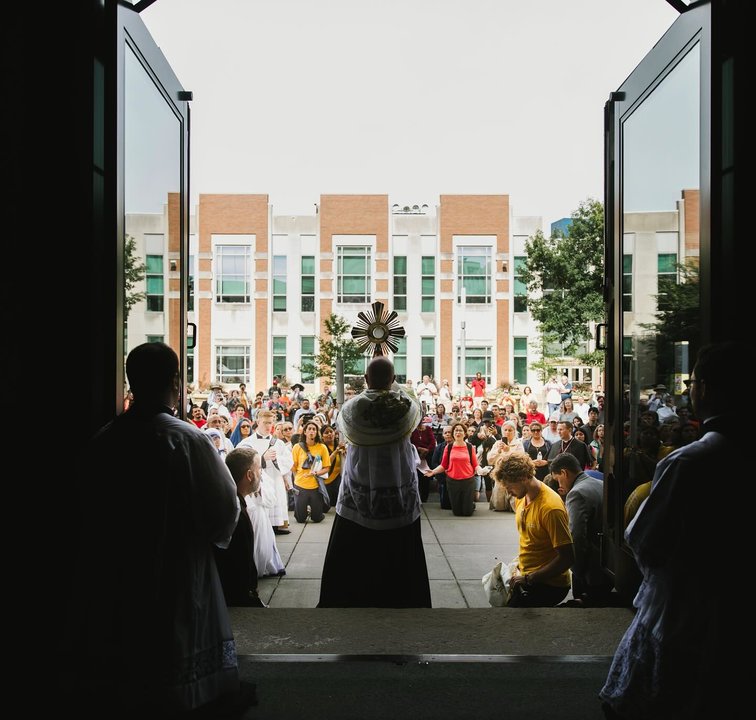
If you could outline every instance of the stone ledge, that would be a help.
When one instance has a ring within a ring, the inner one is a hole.
[[[560,656],[571,655],[612,656],[634,613],[628,608],[448,609],[285,609],[229,608],[238,655],[302,654],[387,655],[505,655]]]

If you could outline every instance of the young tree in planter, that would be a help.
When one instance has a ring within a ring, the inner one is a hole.
[[[328,378],[331,383],[336,382],[336,362],[339,357],[343,360],[344,371],[345,375],[361,374],[364,356],[357,344],[351,337],[351,325],[341,316],[331,313],[324,321],[325,335],[319,338],[319,349],[312,359],[304,361],[298,366],[303,378]]]

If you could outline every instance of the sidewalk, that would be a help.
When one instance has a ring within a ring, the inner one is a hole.
[[[484,500],[477,503],[476,512],[470,517],[454,517],[451,511],[440,509],[438,494],[431,493],[428,502],[424,504],[421,525],[430,581],[433,608],[489,608],[482,589],[481,578],[499,560],[509,561],[517,555],[518,537],[513,513],[495,512],[488,509],[488,502]],[[259,595],[272,608],[315,608],[319,597],[321,573],[335,511],[331,509],[322,522],[299,524],[294,520],[293,512],[289,512],[291,534],[276,536],[279,551],[286,567],[286,575],[279,578],[260,578],[259,583]]]

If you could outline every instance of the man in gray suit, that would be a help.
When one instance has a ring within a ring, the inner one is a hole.
[[[567,452],[557,455],[550,463],[551,478],[558,483],[558,492],[565,500],[574,547],[575,561],[572,567],[572,593],[575,605],[605,606],[609,604],[613,587],[612,582],[601,567],[599,553],[599,536],[602,526],[603,481],[587,475],[576,457]]]

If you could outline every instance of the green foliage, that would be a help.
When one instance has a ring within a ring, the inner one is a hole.
[[[664,285],[664,294],[656,296],[657,305],[656,322],[641,324],[642,328],[652,331],[657,335],[661,344],[671,344],[684,341],[692,342],[700,336],[700,295],[699,268],[696,260],[690,260],[676,266],[680,279],[679,283],[672,282]]]
[[[604,220],[602,202],[588,198],[572,215],[572,223],[566,236],[557,231],[548,238],[539,231],[525,242],[526,260],[521,272],[521,278],[529,288],[528,308],[544,334],[553,337],[569,354],[590,337],[589,322],[600,322],[604,316],[603,289],[604,267]]]
[[[130,311],[136,303],[143,301],[146,297],[146,292],[134,292],[134,288],[136,284],[144,280],[146,273],[146,264],[138,260],[136,253],[136,243],[135,238],[127,234],[125,237],[124,252],[124,322],[128,319]]]
[[[351,337],[351,328],[348,322],[341,316],[331,313],[324,321],[326,333],[324,337],[319,338],[319,352],[314,356],[312,361],[304,361],[298,368],[304,377],[327,378],[333,383],[336,379],[336,360],[340,357],[343,361],[345,375],[361,374],[363,355],[357,344]]]
[[[605,366],[606,352],[603,350],[594,350],[594,351],[576,356],[583,365],[593,367],[597,367],[603,369]]]

